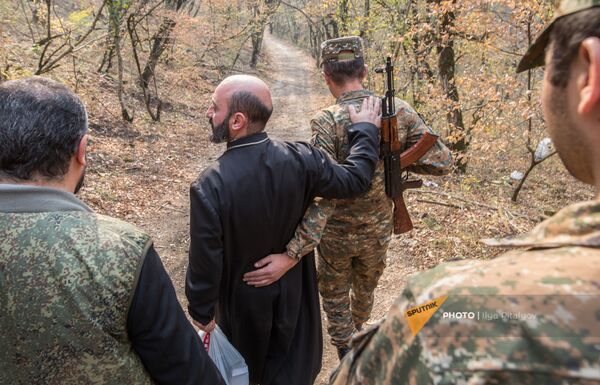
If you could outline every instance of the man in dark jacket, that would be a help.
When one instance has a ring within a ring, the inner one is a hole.
[[[80,99],[64,86],[48,79],[36,77],[22,80],[5,82],[0,85],[0,331],[0,384],[185,384],[224,385],[222,378],[203,348],[198,336],[179,305],[172,284],[148,235],[130,224],[95,213],[74,195],[82,184],[86,163],[87,113]]]
[[[343,198],[358,194],[368,189],[377,162],[379,101],[375,99],[366,100],[359,115],[351,108],[350,113],[354,121],[368,120],[374,124],[364,123],[352,125],[348,130],[351,145],[350,154],[344,164],[338,165],[324,153],[304,143],[291,143],[272,140],[263,131],[272,110],[271,96],[267,85],[255,77],[239,75],[227,78],[216,88],[207,115],[213,128],[213,142],[227,141],[227,149],[221,157],[203,172],[191,188],[191,242],[186,287],[190,315],[203,330],[210,331],[214,326],[214,318],[230,340],[244,357],[249,368],[251,382],[264,385],[279,384],[292,385],[313,383],[320,369],[322,352],[322,338],[314,257],[304,258],[287,272],[281,279],[269,286],[258,288],[245,284],[243,274],[254,269],[254,263],[267,255],[284,251],[307,207],[315,196]]]

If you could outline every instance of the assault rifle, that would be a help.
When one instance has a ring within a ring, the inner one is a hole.
[[[382,99],[381,137],[380,146],[380,157],[384,160],[385,180],[385,192],[394,202],[394,234],[401,234],[409,231],[414,228],[403,197],[403,192],[408,189],[420,188],[423,183],[420,179],[409,180],[406,168],[421,158],[435,143],[438,136],[426,132],[414,145],[402,152],[402,145],[398,138],[397,123],[397,118],[394,99],[395,95],[393,68],[390,56],[386,58],[386,66],[375,69],[376,73],[385,74],[386,90],[385,95]]]

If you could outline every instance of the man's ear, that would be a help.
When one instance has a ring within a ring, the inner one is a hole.
[[[581,74],[577,74],[577,86],[580,97],[580,101],[578,107],[579,114],[588,114],[596,108],[600,107],[600,38],[596,37],[589,37],[582,42],[578,53],[578,60],[583,62],[585,72]]]
[[[367,77],[368,73],[368,66],[369,65],[365,64],[363,70],[363,72],[361,74],[361,82]]]
[[[326,84],[326,85],[330,86],[334,83],[333,82],[330,76],[329,76],[323,71],[321,71],[322,76]]]
[[[248,121],[248,119],[246,115],[240,112],[235,112],[230,118],[230,126],[232,130],[237,131],[241,130],[247,127]]]
[[[88,139],[89,135],[85,134],[80,141],[77,150],[76,155],[76,159],[79,164],[85,167],[86,163],[86,155]]]

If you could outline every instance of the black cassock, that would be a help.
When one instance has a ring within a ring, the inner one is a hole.
[[[230,143],[223,155],[203,172],[191,187],[191,240],[186,285],[190,316],[205,325],[215,316],[218,324],[245,359],[250,371],[250,381],[262,384],[301,385],[313,383],[321,367],[322,349],[321,323],[314,255],[307,255],[278,281],[266,287],[256,288],[242,281],[243,273],[255,270],[252,264],[267,255],[284,251],[306,209],[314,197],[339,198],[354,196],[368,190],[377,159],[378,135],[376,127],[365,122],[349,128],[349,139],[354,146],[344,166],[337,165],[327,155],[305,143],[271,140],[266,133],[253,134]]]

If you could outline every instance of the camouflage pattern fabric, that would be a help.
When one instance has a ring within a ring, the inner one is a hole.
[[[355,330],[355,326],[368,320],[373,303],[373,293],[385,265],[386,253],[393,229],[393,201],[385,195],[383,162],[381,160],[377,166],[370,190],[362,196],[354,199],[336,200],[317,199],[308,209],[294,236],[287,246],[288,254],[298,258],[312,251],[320,241],[318,261],[319,286],[329,323],[329,332],[334,345],[341,347],[346,346],[350,336]],[[360,109],[363,99],[374,94],[366,89],[345,93],[338,98],[337,104],[320,111],[311,121],[312,136],[311,143],[324,150],[340,163],[346,158],[349,150],[346,128],[351,124],[347,106],[351,104]],[[397,99],[398,135],[405,148],[414,145],[425,132],[432,132],[414,110],[405,102]],[[450,151],[438,140],[429,152],[409,169],[414,172],[441,175],[449,172],[452,162]],[[361,285],[351,284],[360,280]]]
[[[357,36],[349,36],[326,40],[321,45],[321,63],[334,62],[341,60],[351,60],[362,57],[364,56],[362,39]]]
[[[388,243],[358,229],[354,230],[344,237],[324,237],[318,247],[318,258],[317,262],[319,291],[323,299],[323,308],[329,319],[328,331],[334,346],[347,346],[354,331],[368,321],[373,306],[374,296],[374,291],[386,265],[385,259]]]
[[[127,316],[143,260],[150,245],[150,238],[135,227],[112,218],[83,211],[63,211],[15,213],[0,209],[0,329],[0,384],[149,384],[153,383],[132,347],[127,334]]]
[[[530,234],[492,243],[503,246],[530,246],[530,250],[515,250],[489,261],[474,260],[442,264],[435,268],[412,277],[382,323],[357,335],[352,342],[352,349],[332,376],[330,383],[335,385],[434,384],[594,384],[600,383],[600,245],[600,201],[579,203],[561,210],[558,214],[537,226]],[[409,309],[445,294],[449,296],[436,313],[414,337],[404,314]],[[535,313],[535,318],[505,318],[493,323],[480,321],[476,318],[467,322],[450,321],[444,318],[451,311],[472,311],[484,314],[496,314],[508,308],[513,315]]]

